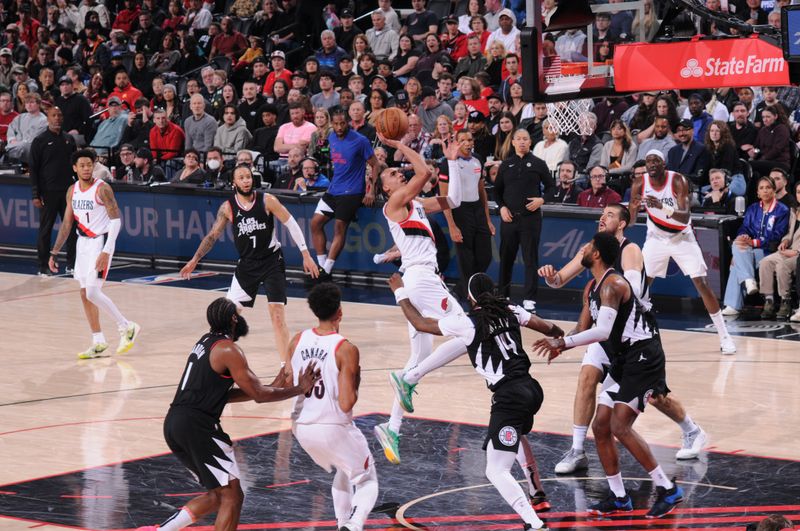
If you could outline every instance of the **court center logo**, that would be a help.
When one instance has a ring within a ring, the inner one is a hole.
[[[515,427],[507,426],[502,428],[499,432],[499,439],[500,443],[508,447],[514,446],[518,441],[518,435]]]
[[[700,68],[698,59],[690,58],[687,62],[685,66],[680,70],[680,74],[682,78],[698,77],[702,77],[704,71]]]

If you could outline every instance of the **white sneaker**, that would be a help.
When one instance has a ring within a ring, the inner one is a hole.
[[[585,452],[576,450],[572,448],[563,456],[560,462],[556,464],[554,471],[558,474],[569,474],[582,469],[587,469],[589,465],[588,458]]]
[[[729,306],[725,306],[725,307],[721,312],[723,316],[735,316],[739,315],[740,312],[734,308],[733,308]]]
[[[523,309],[529,312],[534,313],[536,312],[536,303],[532,300],[524,300],[523,303]]]
[[[78,359],[93,359],[101,357],[105,357],[109,356],[105,352],[108,348],[108,343],[96,343],[94,344],[86,350],[77,354]]]
[[[120,341],[116,353],[121,354],[128,352],[134,345],[135,341],[138,336],[141,329],[140,325],[130,320],[126,329],[120,331]]]
[[[789,321],[794,322],[800,322],[800,307],[789,319]]]
[[[688,434],[683,434],[682,438],[683,440],[682,447],[676,452],[676,459],[683,460],[693,459],[697,458],[700,452],[708,443],[708,437],[705,431],[698,427],[698,429]]]
[[[728,336],[720,340],[720,350],[723,355],[731,355],[737,353],[737,348],[734,342],[730,336]]]
[[[749,278],[744,280],[746,295],[754,295],[758,293],[758,285],[754,278]]]

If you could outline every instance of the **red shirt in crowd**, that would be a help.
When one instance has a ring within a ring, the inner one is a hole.
[[[26,44],[32,50],[37,42],[37,34],[40,23],[38,20],[32,18],[30,21],[30,26],[24,27],[22,21],[18,21],[16,24],[19,29],[19,34],[20,40]]]
[[[7,142],[7,133],[9,125],[18,114],[20,114],[13,110],[7,114],[0,114],[0,138],[3,142]]]
[[[239,55],[248,48],[248,44],[243,34],[237,31],[235,31],[230,35],[223,33],[217,35],[212,42],[212,47],[216,50],[217,54],[231,57],[234,55]]]
[[[150,144],[154,160],[168,160],[180,156],[183,150],[185,141],[185,134],[181,127],[168,120],[165,130],[163,132],[157,127],[151,128],[149,136]]]
[[[606,186],[602,188],[598,194],[595,194],[592,188],[585,190],[578,195],[577,202],[578,206],[604,208],[609,205],[619,203],[623,200],[618,193]]]
[[[123,90],[119,89],[119,87],[115,87],[113,91],[109,95],[109,99],[115,96],[119,98],[125,104],[124,110],[129,111],[129,112],[135,109],[135,103],[138,99],[143,97],[142,92],[131,84],[130,84]]]
[[[277,79],[284,79],[289,85],[291,87],[292,76],[292,72],[288,69],[284,69],[280,75],[276,76],[274,71],[270,72],[267,77],[263,89],[263,93],[269,96],[274,95],[272,90],[274,84]]]
[[[119,29],[129,34],[132,33],[134,28],[137,24],[140,12],[138,7],[132,10],[122,9],[117,15],[112,25],[112,29]]]

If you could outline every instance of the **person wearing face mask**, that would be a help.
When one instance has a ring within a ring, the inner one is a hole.
[[[207,150],[206,157],[206,173],[205,171],[206,180],[212,182],[217,182],[221,180],[222,176],[223,156],[221,147],[213,146]]]

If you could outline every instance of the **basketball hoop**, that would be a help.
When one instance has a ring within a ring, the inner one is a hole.
[[[580,134],[579,118],[582,113],[592,110],[593,102],[591,99],[578,99],[551,103],[547,103],[548,117],[553,120],[558,124],[560,131],[560,135],[565,135],[573,133]]]

